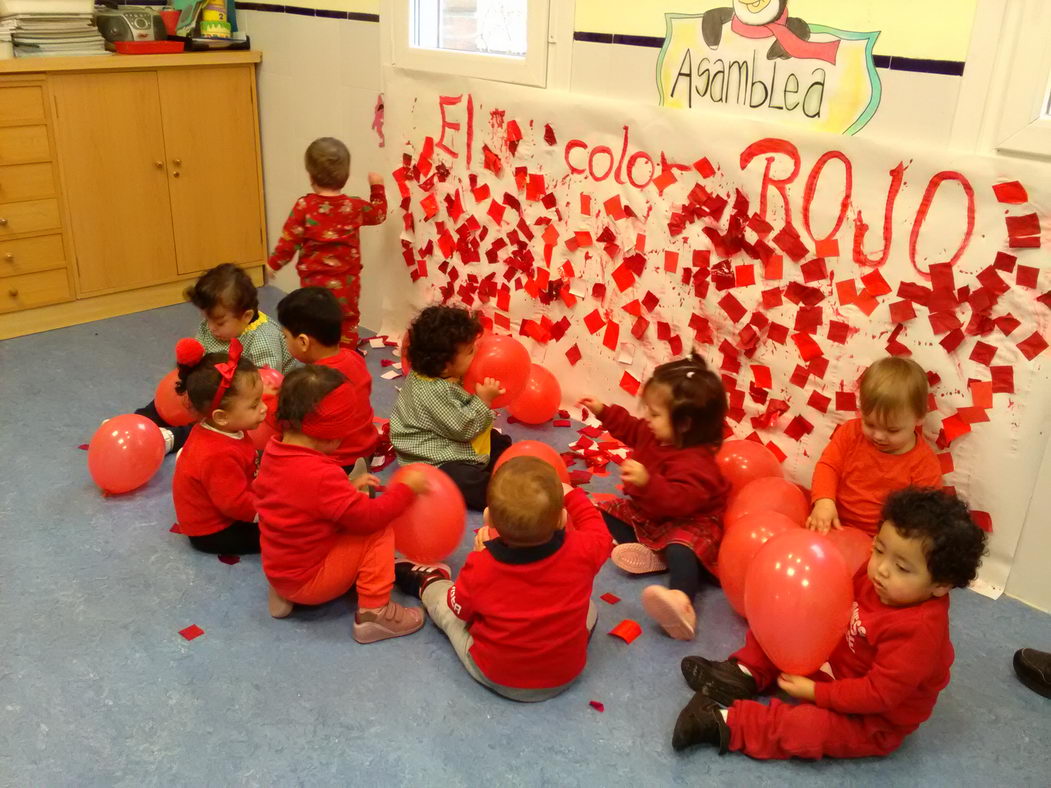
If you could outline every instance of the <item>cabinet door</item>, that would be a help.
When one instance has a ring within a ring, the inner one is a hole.
[[[49,80],[57,111],[56,132],[61,174],[74,243],[80,294],[109,290],[123,290],[176,279],[175,251],[156,72],[143,71],[51,75]]]
[[[193,273],[224,262],[241,264],[258,263],[265,259],[259,178],[259,160],[256,145],[257,120],[252,93],[253,72],[250,66],[236,66],[165,70],[158,72],[165,139],[170,175],[170,191],[179,273]]]

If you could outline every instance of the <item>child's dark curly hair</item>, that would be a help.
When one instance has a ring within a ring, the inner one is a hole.
[[[301,431],[303,421],[316,407],[321,400],[347,380],[343,374],[334,368],[316,365],[306,365],[293,370],[284,379],[278,397],[277,420],[295,431]]]
[[[675,434],[676,447],[681,448],[705,444],[720,446],[722,442],[724,424],[727,408],[726,394],[720,377],[708,368],[703,358],[693,352],[690,357],[663,364],[657,367],[643,389],[643,395],[654,386],[664,386],[670,394],[667,404]]]
[[[238,316],[249,310],[253,311],[253,321],[259,317],[258,292],[247,273],[233,263],[223,263],[207,271],[199,277],[194,284],[186,288],[184,294],[187,300],[207,314],[217,308],[221,307]]]
[[[474,341],[482,333],[483,327],[477,317],[465,308],[444,306],[430,306],[423,310],[410,325],[408,333],[408,355],[413,371],[428,377],[440,377],[449,363],[456,355],[460,347]]]
[[[186,394],[191,406],[200,416],[207,417],[211,415],[212,403],[219,388],[221,380],[220,374],[216,369],[216,365],[228,361],[228,352],[217,352],[204,355],[202,346],[194,340],[181,340],[176,349],[178,376],[175,386],[176,394]],[[232,399],[246,391],[253,381],[259,380],[258,368],[250,359],[242,357],[238,362],[237,371],[231,384],[216,408],[228,407]]]
[[[954,587],[965,587],[974,579],[986,549],[987,535],[974,522],[965,503],[957,496],[935,488],[908,487],[888,495],[882,511],[882,520],[890,522],[903,537],[923,540],[928,569],[933,582],[948,584]]]

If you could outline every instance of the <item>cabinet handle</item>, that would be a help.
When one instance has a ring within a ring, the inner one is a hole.
[[[14,262],[15,258],[15,254],[11,252],[7,252],[4,256],[5,261],[12,263]]]
[[[8,291],[8,293],[11,298],[15,298],[19,296],[19,291],[13,288]]]
[[[0,227],[2,227],[7,226],[8,222],[9,221],[5,218],[0,217]]]
[[[173,171],[172,173],[172,177],[176,178],[180,177],[180,172],[178,171]]]
[[[156,168],[161,169],[162,169],[164,165],[162,161],[159,160],[154,162]]]
[[[182,160],[177,158],[173,160],[174,165],[177,167],[181,166],[182,162],[180,161]]]

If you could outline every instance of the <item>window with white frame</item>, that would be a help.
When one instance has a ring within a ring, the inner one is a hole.
[[[397,66],[531,85],[545,85],[548,53],[549,0],[393,0],[393,62]]]

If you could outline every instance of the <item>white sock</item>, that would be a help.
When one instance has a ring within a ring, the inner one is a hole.
[[[748,668],[743,665],[739,663],[736,663],[738,668],[746,675],[750,677],[753,675]]]
[[[164,428],[159,428],[165,443],[165,454],[171,453],[174,448],[174,435],[171,430]]]
[[[728,709],[719,709],[720,713],[722,716],[724,722],[728,722]]]

